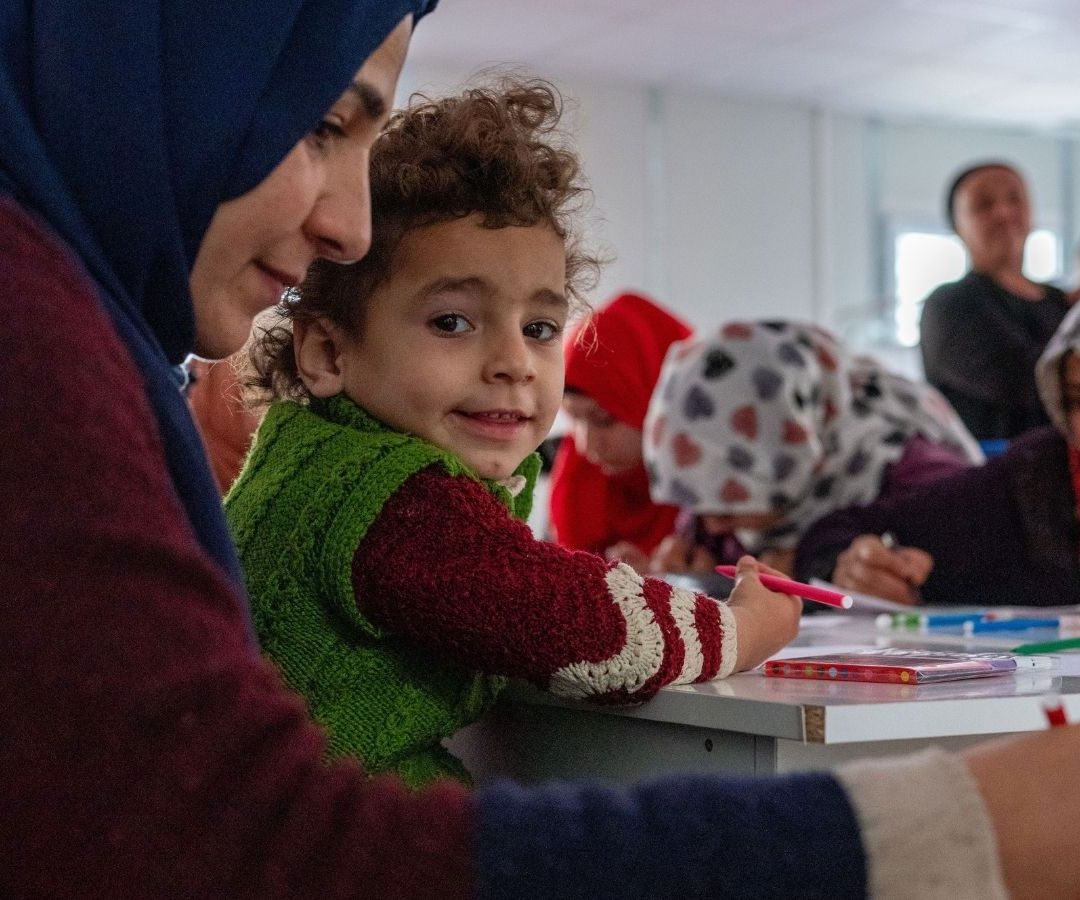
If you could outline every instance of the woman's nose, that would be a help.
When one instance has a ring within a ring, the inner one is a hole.
[[[361,163],[354,161],[349,165],[338,166],[328,177],[323,193],[318,197],[305,225],[309,238],[315,244],[317,256],[341,263],[350,263],[361,259],[370,249],[372,235],[369,183],[366,157]]]

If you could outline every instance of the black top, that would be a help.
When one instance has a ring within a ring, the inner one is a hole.
[[[891,532],[901,545],[921,548],[934,556],[934,567],[921,592],[924,602],[975,606],[1024,604],[1047,606],[1074,604],[1080,596],[1080,559],[1077,551],[1080,532],[1076,517],[1066,441],[1054,427],[1038,429],[1011,443],[1006,453],[982,465],[945,477],[903,497],[839,511],[819,521],[807,532],[796,551],[795,576],[804,580],[813,576],[831,579],[838,555],[860,534]]]
[[[970,271],[962,280],[938,287],[925,301],[921,326],[922,338],[921,347],[926,379],[946,396],[976,439],[1008,438],[1049,422],[1038,397],[1034,377],[1035,363],[1070,307],[1063,291],[1045,284],[1045,297],[1035,302],[1009,292],[987,275]]]

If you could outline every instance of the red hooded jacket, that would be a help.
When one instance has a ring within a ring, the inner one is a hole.
[[[566,389],[586,395],[622,423],[640,430],[667,350],[673,342],[690,337],[691,327],[640,294],[624,293],[599,309],[584,327],[590,330],[580,342],[576,333],[568,342],[566,360]],[[602,553],[618,541],[629,541],[648,554],[673,529],[677,508],[653,503],[649,497],[647,476],[643,466],[609,477],[577,451],[572,436],[567,435],[556,454],[551,484],[550,519],[555,541],[565,547]]]

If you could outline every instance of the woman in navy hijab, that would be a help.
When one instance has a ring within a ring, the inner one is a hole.
[[[319,120],[356,73],[358,66],[407,14],[421,15],[432,1],[223,3],[79,2],[56,0],[8,6],[3,15],[4,54],[0,90],[3,137],[0,141],[0,191],[49,226],[78,257],[114,327],[140,371],[160,432],[174,486],[203,545],[235,579],[238,572],[200,445],[176,386],[176,367],[195,346],[195,319],[188,281],[199,245],[218,204],[254,189]]]
[[[323,763],[324,736],[251,644],[249,622],[215,489],[173,373],[187,352],[224,356],[243,342],[252,319],[318,256],[345,262],[368,249],[367,153],[387,113],[412,25],[430,4],[400,0],[21,0],[0,10],[0,271],[4,272],[0,344],[0,513],[5,543],[0,559],[0,860],[0,895],[16,897],[509,897],[862,896],[890,874],[917,896],[928,878],[945,893],[1000,894],[992,823],[997,821],[1005,879],[1037,870],[1045,897],[1076,885],[1080,854],[1056,851],[1052,835],[1080,833],[1080,798],[1075,729],[1061,729],[1036,746],[990,750],[966,763],[944,754],[892,766],[886,773],[811,774],[769,781],[676,779],[627,791],[559,786],[533,791],[496,786],[469,796],[452,784],[411,795],[395,779],[365,780],[357,762]],[[855,808],[874,826],[861,833]]]

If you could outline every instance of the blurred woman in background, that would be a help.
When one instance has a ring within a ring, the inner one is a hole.
[[[1035,362],[1069,309],[1065,293],[1052,285],[1036,283],[1023,274],[1024,245],[1031,230],[1031,210],[1026,184],[1017,170],[1004,162],[984,162],[965,169],[952,180],[946,199],[947,218],[971,255],[971,270],[961,280],[938,287],[925,301],[921,325],[921,349],[926,378],[948,399],[977,440],[1007,439],[1048,422],[1036,390],[1034,374]]]
[[[776,568],[791,573],[795,544],[810,525],[834,510],[864,504],[882,496],[896,496],[982,460],[978,446],[941,395],[927,385],[890,373],[869,358],[849,356],[830,334],[815,326],[791,321],[735,321],[710,334],[671,347],[645,422],[645,453],[654,501],[679,505],[689,517],[672,539],[665,541],[652,566],[663,571],[708,571],[749,551]]]

